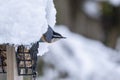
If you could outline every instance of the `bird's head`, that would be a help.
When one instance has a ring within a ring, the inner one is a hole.
[[[55,42],[61,39],[65,39],[67,37],[64,37],[60,34],[56,32],[54,32],[52,37],[51,42]]]
[[[63,37],[60,33],[55,32],[49,25],[48,28],[48,29],[46,33],[44,33],[39,42],[45,42],[50,43],[55,42],[61,39],[65,39],[67,37]]]

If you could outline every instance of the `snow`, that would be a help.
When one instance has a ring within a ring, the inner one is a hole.
[[[60,27],[56,27],[56,31],[62,33],[62,35],[66,36],[68,38],[64,40],[61,40],[57,42],[50,46],[50,51],[47,53],[50,53],[43,56],[44,57],[43,59],[45,63],[43,64],[45,64],[43,72],[44,72],[43,76],[40,76],[38,80],[119,80],[120,78],[120,66],[116,61],[115,59],[118,59],[119,61],[119,58],[115,58],[119,56],[120,58],[120,55],[118,55],[118,52],[114,50],[103,45],[101,42],[94,40],[89,39],[77,34],[70,32],[67,28],[63,26],[58,26]],[[59,77],[62,75],[64,75],[64,77]],[[52,67],[48,66],[50,65],[54,67]]]
[[[4,43],[17,44],[24,44],[26,45],[38,41],[44,32],[45,33],[47,30],[49,24],[52,28],[53,28],[55,24],[56,20],[55,14],[56,16],[56,11],[54,7],[53,0],[0,0],[0,44]]]
[[[37,41],[41,38],[42,34],[46,32],[49,24],[52,28],[53,28],[56,22],[56,10],[54,6],[53,0],[0,0],[0,44],[7,43],[18,45],[22,45],[21,44],[25,45],[29,45]],[[39,54],[37,55],[43,55],[48,50],[47,48],[49,45],[45,43],[39,43]]]
[[[40,56],[42,56],[50,50],[48,49],[50,45],[49,43],[41,43],[43,42],[39,43],[39,46],[38,51],[39,51],[37,55]]]

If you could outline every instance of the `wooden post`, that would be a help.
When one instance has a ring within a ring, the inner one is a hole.
[[[8,45],[7,45],[6,49],[7,47],[6,51],[7,50],[6,52],[7,56],[7,80],[23,80],[23,77],[22,76],[18,76],[16,62],[15,49],[15,47]]]

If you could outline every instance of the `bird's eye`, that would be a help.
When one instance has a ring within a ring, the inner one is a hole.
[[[52,42],[55,42],[59,40],[59,38],[56,38],[52,39]]]

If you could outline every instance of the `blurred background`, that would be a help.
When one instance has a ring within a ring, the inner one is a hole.
[[[55,29],[58,33],[59,32],[64,35],[67,39],[59,41],[51,45],[49,49],[48,53],[39,58],[38,66],[38,70],[39,80],[118,80],[120,79],[119,75],[120,75],[120,27],[120,0],[54,0],[55,5],[57,12],[57,21]]]
[[[49,52],[41,57],[39,57],[38,68],[38,70],[39,80],[118,80],[120,79],[119,75],[120,75],[120,37],[120,0],[54,0],[55,5],[57,12],[57,18],[56,31],[62,33],[65,37],[66,35],[67,39],[59,41],[51,45],[49,49]]]
[[[57,25],[64,25],[68,26],[69,29],[74,32],[89,38],[101,41],[106,45],[110,47],[115,48],[117,44],[116,43],[119,37],[120,27],[120,1],[118,0],[54,0],[57,11]]]

